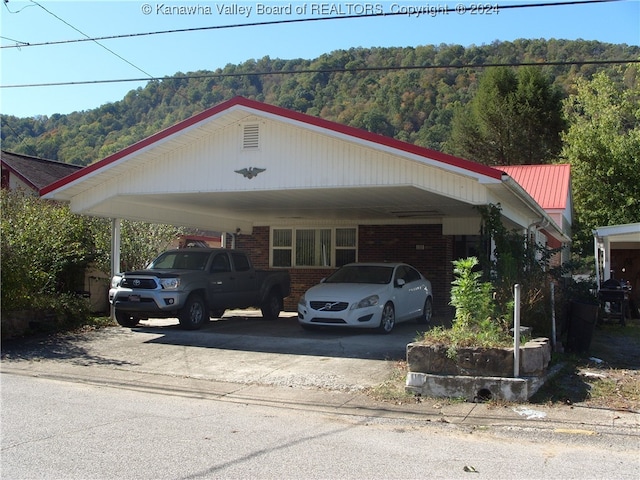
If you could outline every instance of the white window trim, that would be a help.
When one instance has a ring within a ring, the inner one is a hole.
[[[279,226],[270,228],[269,243],[269,264],[271,268],[311,269],[332,269],[336,268],[336,250],[355,250],[355,262],[358,258],[358,227],[341,225],[337,226],[324,226]],[[324,266],[295,265],[296,255],[296,230],[321,230],[331,230],[331,240],[332,248],[330,265]],[[352,247],[336,247],[336,229],[351,229],[355,230],[355,245]],[[274,230],[292,230],[291,247],[274,247],[273,242],[273,234]],[[273,261],[273,255],[274,249],[287,250],[291,249],[291,259],[292,265],[289,267],[274,266]]]

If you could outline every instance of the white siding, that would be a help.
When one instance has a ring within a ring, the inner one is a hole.
[[[486,200],[485,187],[475,179],[446,171],[417,160],[402,157],[272,120],[261,120],[260,125],[260,149],[256,151],[242,150],[243,123],[238,123],[203,137],[190,136],[189,141],[180,142],[180,148],[163,148],[146,152],[126,170],[80,196],[75,205],[92,205],[113,195],[209,192],[236,192],[241,191],[409,185],[472,204],[483,204]],[[234,171],[248,167],[263,168],[267,170],[250,180]]]

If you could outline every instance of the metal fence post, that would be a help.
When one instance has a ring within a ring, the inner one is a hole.
[[[520,347],[520,306],[521,288],[520,284],[515,284],[514,289],[514,371],[514,378],[519,377]]]

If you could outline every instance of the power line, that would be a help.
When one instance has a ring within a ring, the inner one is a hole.
[[[149,77],[152,78],[153,76],[144,70],[101,43],[96,39],[90,37],[82,31],[43,6],[39,3],[34,0],[31,0],[32,3],[39,7],[50,15],[57,19],[79,33],[84,36],[86,41],[91,41],[93,42],[105,50]]]
[[[201,31],[263,26],[288,24],[323,21],[381,17],[404,16],[409,15],[405,10],[396,12],[389,12],[346,15],[311,18],[303,18],[223,25],[166,30],[147,32],[113,35],[97,37],[33,43],[27,42],[21,42],[15,45],[0,46],[0,49],[7,48],[18,48],[40,46],[46,46],[94,41],[99,41],[176,33],[181,33]],[[504,5],[498,5],[499,11],[514,9],[561,6],[570,6],[627,1],[625,0],[571,0],[571,1],[536,3]],[[442,9],[442,13],[458,13],[459,4],[455,7],[447,7]]]
[[[538,67],[553,66],[636,64],[640,64],[640,59],[615,59],[613,60],[598,60],[543,62],[495,63],[450,65],[393,66],[377,67],[361,67],[338,69],[310,69],[279,71],[227,73],[218,73],[200,74],[165,77],[139,78],[59,82],[26,84],[0,85],[0,88],[20,88],[64,86],[132,82],[173,80],[183,80],[253,76],[282,75],[317,73],[349,73],[367,71],[389,71],[412,70],[454,69],[477,68],[536,66]]]

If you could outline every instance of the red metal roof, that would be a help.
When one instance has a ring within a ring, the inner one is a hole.
[[[570,178],[570,164],[554,164],[552,165],[525,165],[496,167],[506,173],[511,177],[545,210],[554,209],[566,209],[569,198]]]
[[[501,179],[502,171],[491,167],[426,148],[404,142],[357,128],[340,124],[317,117],[238,96],[221,103],[142,140],[111,155],[41,189],[39,195],[45,195],[87,175],[113,163],[135,152],[143,149],[159,141],[235,106],[242,106],[267,113],[329,130],[356,138],[424,157],[430,158],[443,163],[494,179]]]

